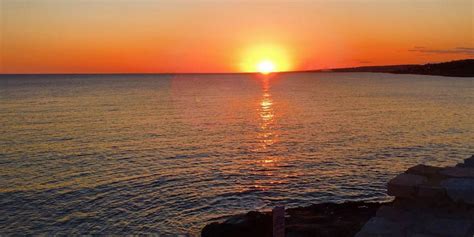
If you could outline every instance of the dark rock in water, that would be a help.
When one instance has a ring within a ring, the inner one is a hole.
[[[377,210],[383,203],[351,202],[341,203],[342,204],[331,203],[314,204],[308,207],[303,207],[290,209],[286,210],[288,214],[286,232],[287,236],[300,236],[337,237],[354,236],[369,219],[376,214]]]
[[[395,177],[394,179],[390,180],[387,186],[388,192],[386,192],[390,195],[400,197],[409,198],[413,198],[416,194],[417,190],[417,186],[418,186],[427,182],[427,178],[423,176],[419,175],[410,174],[402,173]]]
[[[454,201],[457,202],[461,201],[470,204],[474,204],[474,179],[462,179],[451,178],[444,180],[441,184],[441,186],[445,188],[449,197]]]
[[[440,173],[448,177],[459,178],[467,178],[474,179],[474,169],[470,167],[449,167],[444,169],[440,172]]]
[[[285,219],[286,227],[285,231],[287,237],[303,237],[307,236],[330,237],[339,237],[354,236],[369,219],[375,215],[376,211],[383,203],[349,202],[339,204],[331,203],[314,204],[310,206],[306,207],[291,208],[286,210],[287,217]],[[272,213],[249,212],[248,214],[232,217],[221,223],[214,222],[205,226],[201,232],[201,236],[206,237],[227,236],[261,237],[272,236]]]
[[[406,173],[411,174],[427,176],[428,177],[436,175],[443,169],[440,167],[431,166],[425,165],[420,164],[412,167],[407,170]]]
[[[205,226],[201,232],[201,237],[242,237],[240,236],[249,237],[257,236],[266,237],[272,237],[272,217],[270,213],[263,213],[252,211],[244,215],[233,216],[222,223],[214,222]]]
[[[469,158],[464,160],[464,166],[466,167],[470,167],[474,168],[474,155],[473,155]]]

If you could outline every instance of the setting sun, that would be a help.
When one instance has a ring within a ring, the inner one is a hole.
[[[257,66],[258,72],[262,73],[263,74],[268,74],[275,71],[275,65],[272,61],[268,60],[264,60],[260,62],[259,62]]]
[[[143,233],[158,236],[342,236],[474,236],[474,7],[474,0],[114,0],[0,0],[0,171],[0,237],[14,235],[135,235]]]
[[[293,70],[292,59],[291,54],[280,45],[267,43],[263,45],[256,45],[247,49],[242,51],[240,69],[240,71],[245,72],[258,72],[263,74],[267,74],[273,72],[277,72],[288,71]]]

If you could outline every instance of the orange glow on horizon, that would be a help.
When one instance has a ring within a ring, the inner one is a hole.
[[[282,47],[274,45],[265,45],[257,46],[250,48],[246,51],[244,51],[242,56],[241,71],[244,72],[258,72],[263,74],[267,74],[272,72],[276,72],[289,71],[294,69],[291,60],[290,55]]]
[[[423,1],[401,1],[397,0],[375,1],[333,1],[325,0],[303,1],[276,1],[271,4],[265,4],[261,1],[178,1],[171,0],[155,1],[116,1],[90,0],[86,1],[26,0],[19,1],[7,0],[0,3],[0,73],[175,73],[252,72],[271,71],[275,72],[337,68],[342,67],[440,62],[473,57],[474,40],[472,6],[472,0],[430,0],[430,5]],[[262,70],[260,63],[267,60],[274,66],[263,64],[267,69]]]

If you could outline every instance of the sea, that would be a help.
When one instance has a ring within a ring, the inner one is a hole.
[[[182,234],[197,235],[206,224],[253,210],[268,210],[277,205],[293,207],[325,202],[364,201],[375,202],[392,200],[386,193],[386,182],[413,165],[422,164],[441,166],[451,166],[474,154],[474,78],[469,78],[373,73],[327,73],[228,74],[163,74],[65,75],[0,75],[0,234],[49,235],[104,234]]]

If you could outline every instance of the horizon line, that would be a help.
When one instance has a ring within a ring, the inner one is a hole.
[[[192,75],[213,74],[217,75],[240,74],[262,74],[259,72],[69,72],[71,73],[61,72],[56,73],[54,72],[40,73],[36,73],[0,73],[0,76],[5,75]],[[464,58],[460,59],[438,62],[431,62],[420,64],[399,64],[377,65],[353,66],[333,68],[325,68],[315,69],[299,70],[283,71],[279,71],[271,72],[270,74],[290,73],[294,73],[323,72],[339,72],[334,70],[348,69],[352,69],[370,67],[379,67],[402,66],[411,66],[432,64],[452,62],[458,61],[469,60],[474,60],[474,58]]]

